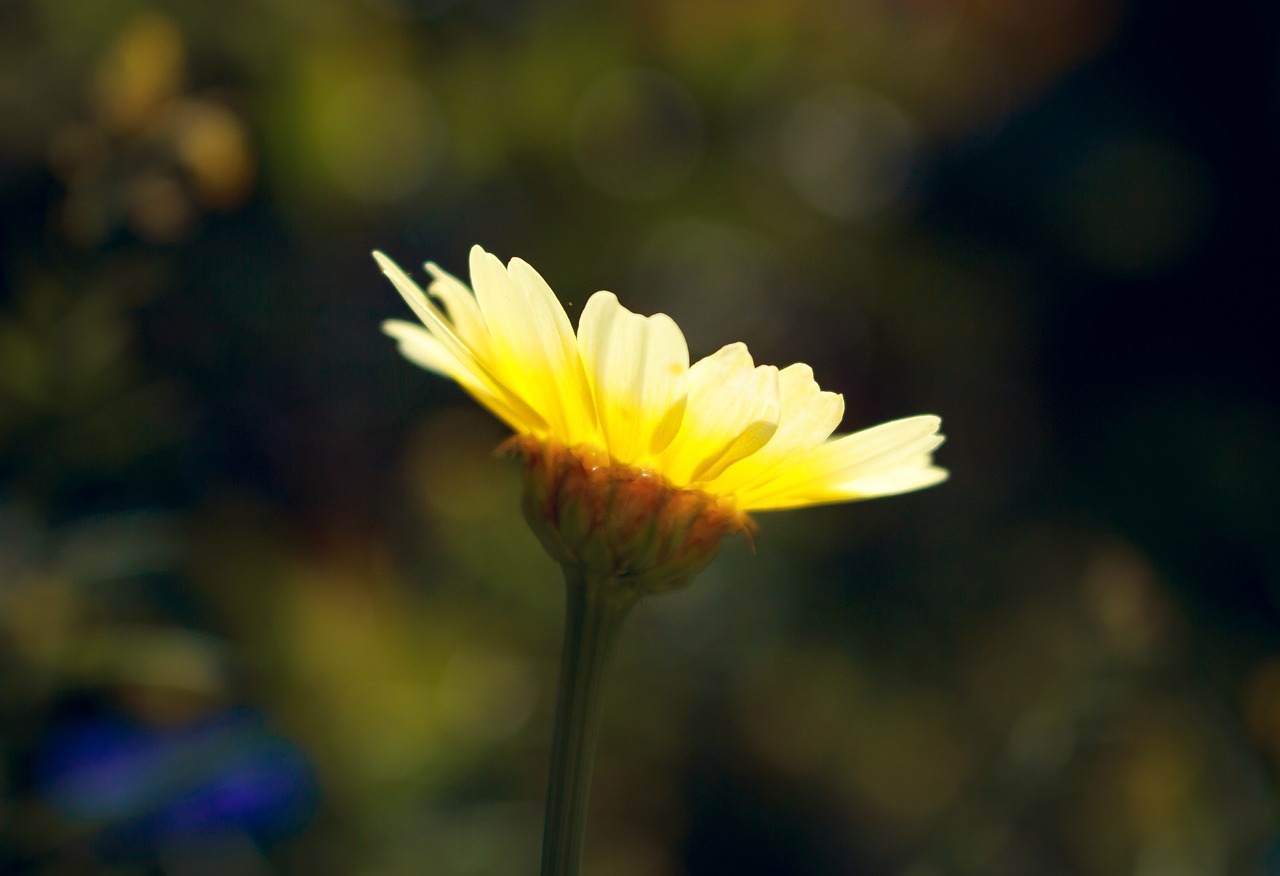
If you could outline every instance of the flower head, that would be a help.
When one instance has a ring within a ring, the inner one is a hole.
[[[585,473],[608,470],[611,490],[625,480],[649,489],[660,483],[664,498],[686,492],[702,498],[676,500],[700,509],[694,520],[726,532],[747,527],[746,513],[846,501],[917,490],[943,481],[948,473],[932,464],[932,451],[942,442],[937,416],[915,416],[835,438],[831,435],[845,412],[841,395],[820,390],[808,365],[756,366],[744,343],[733,343],[690,365],[685,336],[666,314],[644,317],[625,309],[611,292],[596,292],[584,305],[576,335],[561,304],[543,278],[526,262],[515,258],[506,266],[477,245],[470,254],[471,288],[430,262],[426,267],[433,278],[426,295],[401,269],[379,252],[374,257],[424,324],[390,320],[383,325],[409,360],[455,380],[521,437],[515,446],[527,460],[527,471],[566,471],[564,453]],[[572,478],[542,490],[541,514],[559,513],[569,505],[566,488],[599,492],[601,476]],[[607,514],[597,494],[587,504],[610,526],[634,510],[631,503]]]

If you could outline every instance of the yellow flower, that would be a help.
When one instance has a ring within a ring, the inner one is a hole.
[[[659,477],[672,488],[700,491],[736,514],[870,498],[912,491],[941,482],[948,472],[932,464],[932,452],[942,441],[939,417],[915,415],[844,436],[831,437],[845,410],[841,395],[820,390],[808,365],[756,366],[744,343],[733,343],[690,365],[686,341],[678,326],[665,314],[644,317],[628,311],[611,292],[595,292],[583,308],[576,337],[562,305],[543,278],[525,261],[515,258],[506,266],[477,245],[470,253],[472,289],[430,262],[430,297],[381,252],[374,257],[425,326],[390,319],[383,327],[410,361],[455,380],[531,445],[559,446],[587,459]]]
[[[713,558],[724,535],[755,529],[747,513],[868,498],[919,489],[945,480],[948,472],[932,464],[932,452],[942,441],[937,416],[915,416],[832,439],[844,411],[842,396],[820,390],[808,365],[756,366],[743,343],[731,344],[690,366],[684,335],[666,314],[644,317],[624,309],[612,293],[598,292],[585,303],[576,336],[561,305],[541,275],[517,258],[506,266],[478,246],[471,250],[472,290],[430,262],[430,297],[380,252],[375,258],[426,327],[392,319],[383,325],[409,360],[457,381],[518,434],[506,446],[525,459],[524,515],[548,552],[572,574],[616,582],[625,598],[683,586]]]

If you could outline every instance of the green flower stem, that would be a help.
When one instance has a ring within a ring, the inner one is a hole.
[[[540,876],[579,876],[594,754],[600,723],[600,709],[606,665],[620,626],[635,599],[633,593],[613,579],[590,576],[585,570],[566,565],[566,616],[556,712],[550,764]]]

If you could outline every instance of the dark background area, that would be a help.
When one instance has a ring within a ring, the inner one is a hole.
[[[923,411],[943,416],[950,483],[909,497],[760,516],[756,551],[734,542],[692,588],[639,607],[614,666],[588,831],[587,872],[597,876],[736,874],[1246,874],[1280,872],[1275,778],[1280,752],[1280,462],[1272,299],[1276,295],[1280,136],[1280,14],[1274,4],[1045,3],[1040,0],[620,0],[594,5],[547,0],[238,0],[228,3],[11,0],[0,14],[0,873],[514,874],[535,872],[561,610],[559,575],[520,520],[516,466],[491,454],[505,434],[454,385],[402,362],[378,323],[408,312],[368,255],[381,248],[408,268],[429,259],[462,276],[471,244],[532,262],[575,315],[591,291],[610,288],[634,311],[670,313],[698,356],[743,339],[761,363],[805,362],[848,403],[844,431]]]

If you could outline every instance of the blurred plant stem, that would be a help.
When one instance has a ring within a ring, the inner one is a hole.
[[[540,876],[579,876],[594,754],[599,731],[603,681],[609,656],[624,618],[635,601],[635,591],[612,578],[594,575],[583,568],[566,563],[566,618],[548,784]]]

